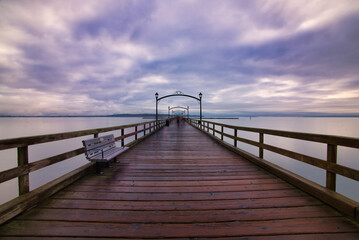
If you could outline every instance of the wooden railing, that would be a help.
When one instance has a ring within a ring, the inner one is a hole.
[[[338,174],[353,180],[359,181],[359,170],[338,164],[337,157],[338,146],[342,146],[359,149],[359,138],[354,138],[337,136],[316,134],[296,132],[285,131],[266,129],[236,126],[207,121],[200,121],[193,119],[186,119],[192,125],[211,135],[219,141],[224,142],[224,137],[231,139],[233,148],[237,148],[237,141],[242,142],[253,146],[258,147],[258,160],[264,159],[264,149],[305,163],[326,170],[326,188],[336,192],[336,176]],[[325,160],[299,153],[295,152],[265,143],[264,140],[266,135],[269,135],[302,140],[319,143],[323,143],[327,145],[327,156]],[[238,131],[243,131],[247,132],[258,133],[258,141],[255,141],[238,136]],[[226,133],[227,132],[233,132],[233,135]],[[359,213],[354,213],[354,216],[358,215]],[[353,211],[359,211],[358,209]]]
[[[52,186],[50,182],[48,186],[42,187],[42,190],[34,190],[30,193],[29,173],[76,156],[84,153],[84,149],[82,148],[75,149],[58,155],[35,161],[30,163],[29,160],[28,153],[29,147],[33,145],[86,136],[93,135],[94,137],[98,137],[100,133],[110,132],[111,131],[121,131],[121,136],[115,137],[116,141],[120,141],[120,146],[131,146],[140,141],[148,135],[164,126],[165,122],[162,120],[157,121],[151,121],[134,124],[111,127],[86,130],[37,136],[25,137],[0,140],[0,150],[3,150],[17,148],[18,167],[17,167],[0,172],[0,184],[11,179],[18,178],[19,198],[26,199],[26,197],[21,198],[24,194],[34,198],[34,195],[39,194],[35,191],[43,192],[48,190]],[[16,199],[0,206],[0,223],[9,218],[3,217],[4,213],[16,204],[21,200]],[[80,168],[72,171],[75,173],[60,179],[64,181],[75,174],[85,170],[94,163],[90,163]],[[134,136],[134,140],[125,145],[125,139]],[[129,129],[130,132],[125,134],[125,129]],[[53,183],[58,182],[60,180],[54,180]],[[18,214],[18,210],[15,210],[16,214]],[[35,198],[39,198],[37,195]]]

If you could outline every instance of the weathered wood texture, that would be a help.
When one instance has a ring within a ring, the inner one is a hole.
[[[359,171],[339,164],[337,162],[337,145],[350,146],[354,148],[359,147],[359,139],[345,137],[304,133],[300,133],[284,131],[234,126],[206,121],[202,121],[202,125],[199,125],[197,120],[191,119],[187,119],[188,122],[202,131],[223,146],[277,176],[285,180],[304,191],[314,196],[327,204],[332,206],[343,213],[358,220],[359,203],[340,194],[335,192],[336,186],[336,173],[359,181]],[[320,185],[263,159],[263,148],[296,160],[298,160],[314,166],[326,169],[326,188]],[[264,144],[264,134],[268,134],[278,136],[315,142],[327,143],[327,160],[323,160],[284,149],[266,144]],[[255,146],[259,147],[259,152],[258,157],[237,147],[237,140]],[[247,131],[259,133],[259,142],[243,138],[237,137],[237,130]],[[232,135],[223,133],[223,128],[228,128],[234,130]],[[234,139],[234,144],[223,141],[223,136]],[[221,126],[221,132],[217,131],[216,127]],[[215,133],[221,133],[220,139]]]
[[[342,216],[336,211],[274,176],[223,148],[207,136],[185,123],[178,125],[172,122],[170,127],[166,127],[123,154],[113,168],[105,169],[104,175],[88,175],[50,198],[37,207],[28,211],[0,227],[0,236],[10,239],[21,238],[35,239],[53,237],[57,239],[80,238],[100,239],[105,238],[169,238],[173,239],[194,238],[215,238],[260,240],[287,239],[359,239],[359,228],[358,224]]]
[[[22,139],[24,138],[18,138],[14,139],[10,139],[0,140],[0,150],[5,147],[5,149],[14,147],[14,144],[20,144],[17,148],[18,152],[18,167],[17,167],[0,172],[0,183],[16,177],[18,177],[19,192],[19,196],[1,205],[0,206],[0,225],[22,212],[35,206],[40,202],[78,179],[82,176],[86,174],[87,170],[94,164],[88,164],[72,171],[34,190],[29,191],[29,173],[53,164],[84,153],[84,148],[75,149],[71,151],[47,158],[28,163],[28,146],[23,146]],[[70,138],[75,135],[93,133],[95,138],[98,137],[98,133],[108,131],[106,130],[121,129],[121,136],[116,138],[116,140],[121,140],[121,145],[124,145],[124,139],[130,136],[135,136],[135,140],[127,143],[125,148],[131,147],[141,142],[146,138],[162,128],[164,125],[164,120],[159,120],[156,125],[155,121],[140,123],[133,125],[124,125],[115,127],[99,129],[93,129],[75,132],[45,135],[25,138],[26,139],[33,139],[35,142],[48,140],[49,141],[53,141],[66,138]],[[136,131],[124,134],[124,128],[133,128],[134,125]],[[143,125],[142,129],[138,130],[137,126]],[[138,133],[143,133],[143,135],[138,138]]]

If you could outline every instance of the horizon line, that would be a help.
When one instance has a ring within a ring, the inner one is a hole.
[[[217,114],[213,113],[203,114],[201,118],[225,117],[359,117],[359,113],[333,113],[303,112],[289,113],[267,112],[254,112],[252,113],[228,114]],[[0,114],[0,117],[135,117],[133,116],[144,117],[154,116],[157,114],[152,113],[124,113],[122,114],[102,114],[96,115],[84,114],[76,115],[68,114],[70,115],[65,114],[53,115],[18,115],[4,114]],[[199,115],[195,114],[190,114],[189,117],[199,117]],[[160,116],[168,116],[168,114],[158,114]]]

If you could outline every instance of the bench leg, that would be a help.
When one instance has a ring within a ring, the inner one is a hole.
[[[98,162],[96,162],[96,173],[102,175],[103,173],[102,171],[101,173],[100,167],[100,163]]]
[[[106,167],[108,168],[112,168],[112,165],[111,167],[110,162],[106,162]]]

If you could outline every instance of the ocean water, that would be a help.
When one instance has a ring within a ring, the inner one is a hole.
[[[76,117],[44,118],[0,118],[0,139],[12,138],[81,130],[108,127],[149,121],[147,119],[139,118],[104,117]],[[359,138],[359,118],[323,118],[255,117],[253,118],[225,119],[210,119],[209,121],[219,122],[232,125],[283,130],[344,136]],[[30,191],[76,168],[88,163],[83,154],[78,156],[30,173]],[[325,171],[321,169],[264,150],[264,158],[287,169],[325,186]],[[32,162],[82,147],[81,141],[88,137],[81,137],[72,139],[29,146],[29,161]],[[265,143],[277,146],[326,160],[326,145],[322,144],[265,135]],[[337,176],[337,191],[359,202],[359,182]],[[352,168],[359,169],[359,150],[342,147],[338,147],[338,162]],[[0,204],[10,200],[18,196],[17,179],[13,179],[0,184]],[[0,166],[0,172],[17,166],[17,156],[16,149],[0,150],[0,158],[2,162]],[[238,142],[238,147],[257,155],[258,148]],[[238,136],[258,141],[258,134],[239,131]],[[119,131],[114,131],[115,136],[121,135]],[[229,143],[233,143],[232,139],[226,139]],[[234,134],[229,130],[225,130],[229,133]]]

